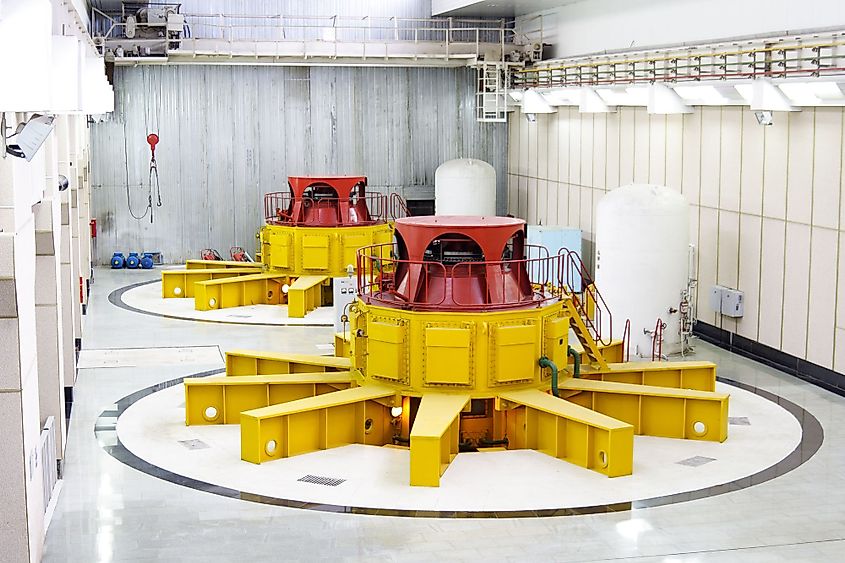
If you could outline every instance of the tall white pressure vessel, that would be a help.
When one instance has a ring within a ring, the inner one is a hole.
[[[652,353],[652,336],[644,331],[654,331],[658,317],[666,324],[663,334],[663,354],[674,353],[680,349],[680,315],[678,311],[682,295],[688,284],[689,220],[689,204],[679,192],[665,186],[649,185],[626,185],[610,191],[602,198],[597,206],[595,280],[599,292],[604,298],[613,317],[613,338],[622,338],[626,318],[631,320],[631,354],[650,358]]]
[[[496,216],[496,171],[489,163],[476,159],[462,158],[445,162],[436,169],[435,176],[435,215],[469,215]]]

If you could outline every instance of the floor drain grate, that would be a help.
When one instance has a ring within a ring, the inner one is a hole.
[[[345,479],[335,478],[323,476],[309,475],[305,475],[296,481],[321,485],[330,486],[334,487],[339,485],[346,481]]]
[[[684,465],[692,467],[697,467],[715,461],[717,459],[703,456],[695,456],[690,458],[676,462],[677,464]]]
[[[189,440],[182,440],[178,441],[181,445],[190,450],[206,449],[210,447],[210,446],[201,440],[195,439]]]
[[[739,425],[750,426],[751,423],[748,417],[728,417],[728,421],[730,425]]]

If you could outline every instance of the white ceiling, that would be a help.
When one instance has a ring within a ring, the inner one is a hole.
[[[586,0],[484,0],[480,1],[464,0],[432,0],[432,11],[434,16],[491,17],[512,17],[546,10]]]

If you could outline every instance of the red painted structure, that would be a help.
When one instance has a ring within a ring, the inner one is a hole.
[[[293,176],[288,178],[289,191],[269,193],[265,195],[265,220],[267,224],[319,227],[361,226],[384,222],[383,218],[386,196],[366,193],[367,178],[363,176],[347,176],[301,177]]]
[[[546,248],[526,245],[526,225],[523,220],[503,217],[430,216],[400,219],[396,221],[396,248],[386,249],[382,245],[359,250],[359,293],[363,299],[385,305],[418,310],[485,310],[518,308],[537,305],[558,296],[559,283],[553,290],[547,281],[558,275],[558,257],[549,257]]]

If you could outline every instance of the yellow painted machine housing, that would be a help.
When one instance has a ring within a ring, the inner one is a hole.
[[[539,366],[537,359],[544,355],[562,368],[566,366],[570,315],[562,300],[541,307],[489,312],[457,312],[453,311],[419,312],[372,305],[358,300],[350,310],[352,340],[351,349],[353,367],[374,383],[395,386],[406,396],[419,396],[432,391],[467,394],[474,399],[494,398],[505,389],[548,387],[550,373]]]
[[[271,272],[295,276],[304,275],[323,275],[331,277],[346,277],[348,265],[357,266],[357,250],[362,247],[389,243],[393,241],[393,223],[381,223],[364,226],[310,227],[279,225],[264,225],[259,232],[261,259],[266,269]]]

